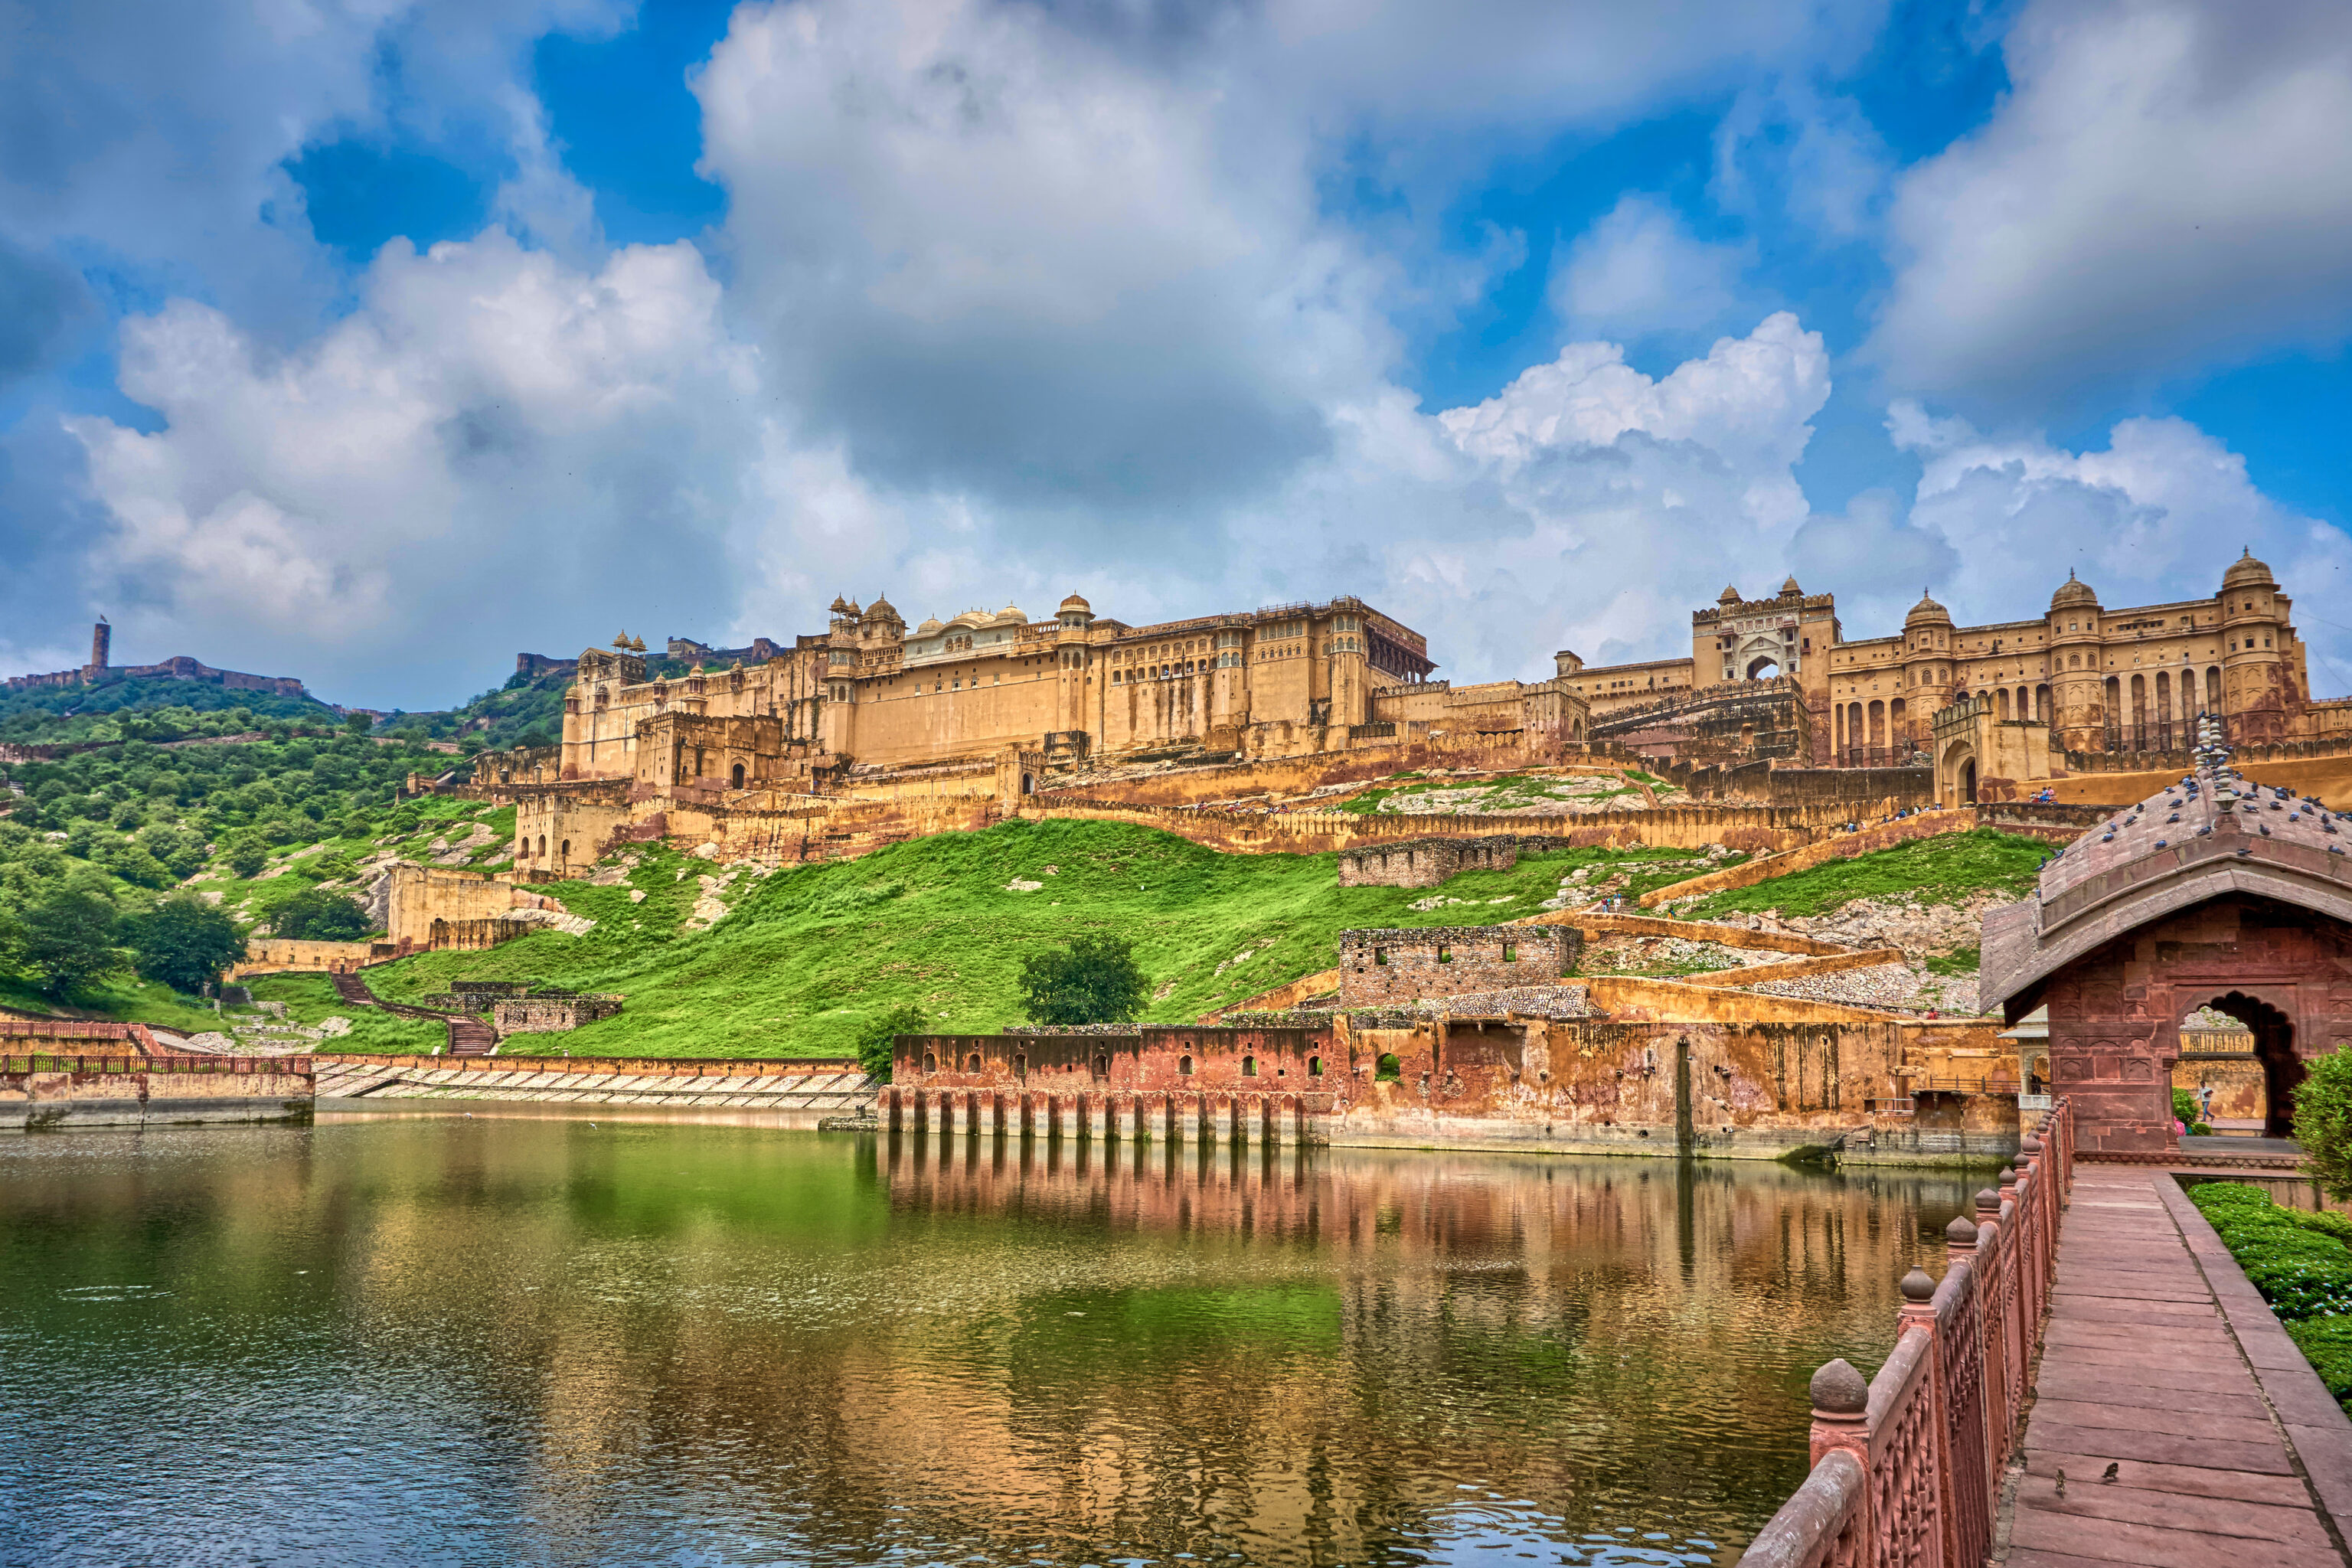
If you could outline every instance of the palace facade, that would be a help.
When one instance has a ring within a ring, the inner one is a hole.
[[[1807,594],[1792,576],[1770,597],[1748,600],[1728,585],[1714,605],[1694,612],[1690,657],[1595,668],[1563,650],[1548,679],[1459,686],[1436,679],[1423,636],[1350,597],[1139,626],[1099,615],[1075,594],[1045,619],[1009,606],[908,626],[888,601],[835,601],[825,631],[728,650],[672,639],[700,660],[685,675],[652,677],[641,643],[584,651],[567,697],[560,765],[563,781],[628,779],[646,795],[698,788],[830,792],[854,770],[898,775],[1002,765],[996,794],[1032,787],[1043,771],[1121,761],[1291,757],[1445,737],[1512,738],[1537,748],[1601,739],[1669,759],[1877,767],[1925,761],[1937,712],[1975,697],[1990,721],[2037,727],[2016,743],[2064,753],[2179,751],[2198,712],[2219,716],[2232,743],[2259,744],[2352,734],[2352,701],[2312,702],[2290,598],[2250,553],[2228,567],[2213,597],[2107,609],[2090,585],[2069,577],[2036,618],[1965,627],[1925,596],[1894,635],[1847,641],[1831,593]]]
[[[1587,668],[1571,655],[1560,656],[1570,684],[1606,734],[1617,715],[1691,705],[1696,696],[1773,677],[1792,679],[1809,712],[1812,762],[1847,766],[1899,764],[1927,752],[1935,713],[1971,694],[1987,700],[1997,721],[2046,724],[2053,752],[2159,752],[2187,748],[2191,720],[2200,711],[2219,716],[2232,744],[2324,739],[2352,726],[2352,713],[2341,700],[2312,701],[2303,646],[2291,621],[2292,604],[2265,564],[2247,553],[2225,571],[2211,598],[2105,608],[2091,585],[2069,576],[2036,618],[1963,627],[1933,597],[1922,596],[1895,635],[1846,641],[1830,594],[1807,595],[1791,576],[1773,597],[1749,600],[1727,585],[1716,606],[1694,613],[1692,658]]]
[[[1417,735],[1536,731],[1580,741],[1586,709],[1559,677],[1530,685],[1510,680],[1462,689],[1433,680],[1423,637],[1354,597],[1137,626],[1100,616],[1074,594],[1048,619],[1033,619],[1014,605],[908,626],[885,597],[865,606],[837,598],[826,632],[803,636],[763,661],[651,679],[641,646],[586,650],[566,700],[561,766],[563,780],[629,778],[654,794],[681,787],[820,789],[851,766],[906,770],[1016,755],[1044,764],[1160,754],[1292,756]]]

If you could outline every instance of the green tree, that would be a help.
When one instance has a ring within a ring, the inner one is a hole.
[[[268,853],[267,840],[248,830],[238,834],[226,846],[225,857],[226,863],[235,875],[243,879],[249,879],[258,875],[268,864]]]
[[[64,887],[54,889],[26,910],[21,921],[20,960],[46,994],[61,998],[121,968],[124,956],[119,945],[116,911],[106,900],[84,889]]]
[[[374,721],[373,716],[365,712],[355,711],[346,715],[342,724],[346,732],[357,735],[366,735],[372,731]]]
[[[196,994],[246,954],[247,941],[227,911],[192,896],[177,896],[159,900],[150,910],[123,922],[139,974],[188,994]]]
[[[2352,1050],[2337,1048],[2315,1059],[2294,1093],[2294,1135],[2304,1150],[2305,1167],[2332,1199],[2352,1199]]]
[[[1023,960],[1020,984],[1032,1022],[1049,1025],[1074,1025],[1130,1021],[1140,1014],[1150,984],[1133,958],[1131,943],[1117,937],[1088,935],[1076,938],[1066,950],[1033,953]]]
[[[372,929],[368,912],[354,900],[342,894],[316,887],[303,889],[276,906],[270,915],[271,930],[276,936],[301,940],[347,942],[364,936]]]
[[[889,1082],[891,1076],[895,1036],[926,1032],[926,1020],[920,1009],[912,1005],[902,1005],[872,1018],[860,1027],[854,1047],[860,1067],[878,1082]]]

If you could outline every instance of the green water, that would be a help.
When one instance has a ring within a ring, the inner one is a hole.
[[[799,1134],[745,1128],[443,1115],[324,1121],[315,1127],[60,1134],[0,1140],[0,1558],[6,1564],[1020,1563],[1705,1563],[1728,1560],[1802,1476],[1807,1375],[1832,1354],[1874,1368],[1889,1345],[1900,1273],[1934,1259],[1969,1183],[1948,1173],[1836,1175],[1769,1166],[1293,1151],[1244,1152]]]

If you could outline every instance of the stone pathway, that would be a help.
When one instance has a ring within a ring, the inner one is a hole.
[[[2143,1168],[2080,1163],[2066,1215],[2042,1362],[2021,1449],[2025,1467],[2000,1521],[2010,1568],[2204,1567],[2344,1568],[2343,1529],[2352,1522],[2352,1426],[2169,1175]]]

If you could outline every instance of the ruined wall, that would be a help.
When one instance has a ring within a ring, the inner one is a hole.
[[[513,886],[475,873],[400,864],[392,868],[387,888],[388,942],[408,947],[432,947],[435,922],[466,923],[492,921],[518,906],[524,899]]]
[[[235,981],[249,974],[269,972],[321,973],[354,973],[367,963],[397,954],[397,945],[391,942],[309,941],[256,936],[247,940],[246,959],[231,967],[225,978]]]
[[[1468,838],[1426,838],[1345,851],[1339,857],[1339,886],[1434,887],[1466,869],[1505,870],[1514,867],[1522,849],[1533,854],[1556,846],[1556,841],[1542,839],[1523,840],[1512,835]]]
[[[519,1034],[546,1032],[568,1032],[584,1025],[615,1016],[622,1010],[623,997],[612,994],[590,994],[568,997],[500,997],[492,1004],[492,1020],[499,1037]]]
[[[1581,950],[1582,935],[1574,926],[1506,926],[1495,927],[1350,930],[1340,932],[1340,1006],[1367,1007],[1417,999],[1554,984],[1572,970]]]

